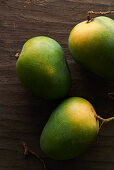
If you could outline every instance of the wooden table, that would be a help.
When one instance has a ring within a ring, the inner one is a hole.
[[[30,155],[26,160],[23,154],[23,148],[21,142],[26,141],[31,149],[43,157],[46,163],[48,170],[114,170],[114,121],[111,122],[104,125],[100,131],[98,137],[92,146],[86,153],[75,159],[66,161],[57,161],[50,159],[44,155],[40,149],[39,142],[41,132],[51,113],[62,100],[52,101],[47,101],[33,95],[22,86],[16,75],[16,60],[15,54],[21,50],[23,45],[29,38],[41,35],[48,36],[58,41],[62,46],[65,52],[72,78],[72,87],[69,96],[80,96],[89,100],[94,106],[98,114],[107,118],[114,115],[114,101],[109,98],[107,94],[110,92],[114,92],[114,83],[103,80],[87,71],[79,65],[74,62],[69,52],[67,44],[68,36],[74,25],[86,19],[87,11],[89,10],[100,11],[114,10],[114,0],[0,0],[0,170],[42,170],[43,168],[41,163],[37,159]],[[108,16],[114,18],[113,14]]]

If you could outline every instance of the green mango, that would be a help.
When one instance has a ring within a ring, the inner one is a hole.
[[[101,16],[99,17],[97,17],[88,22],[86,21],[80,23],[73,28],[69,36],[68,44],[69,48],[70,51],[74,59],[85,67],[92,72],[106,79],[114,81],[114,20],[111,19],[107,17]]]
[[[64,96],[68,93],[70,86],[70,75],[69,70],[67,65],[62,47],[54,40],[50,38],[44,36],[40,36],[31,39],[27,41],[24,45],[21,53],[16,64],[16,71],[19,78],[21,80],[25,87],[27,87],[32,92],[36,95],[40,96],[46,99],[56,99]]]
[[[72,97],[68,99],[67,99],[61,104],[57,108],[52,114],[44,128],[40,138],[40,145],[43,152],[48,156],[54,159],[61,160],[70,159],[75,157],[79,155],[85,151],[91,144],[96,137],[98,133],[99,129],[99,122],[96,118],[96,113],[92,105],[86,100],[82,98],[78,97]]]

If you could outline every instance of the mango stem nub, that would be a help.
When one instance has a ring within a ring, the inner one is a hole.
[[[16,58],[18,58],[20,54],[18,51],[15,55]]]
[[[104,12],[100,11],[96,12],[92,11],[88,11],[87,18],[87,23],[91,22],[91,14],[100,15],[113,14],[114,12],[114,11],[108,11]]]

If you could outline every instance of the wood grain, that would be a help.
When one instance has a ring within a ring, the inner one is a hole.
[[[86,19],[87,10],[101,11],[114,10],[114,0],[35,0],[0,0],[0,170],[43,170],[42,166],[38,160],[31,156],[27,159],[24,158],[21,142],[23,140],[27,142],[32,150],[37,152],[45,159],[48,170],[114,170],[114,121],[107,124],[102,128],[97,139],[90,149],[84,154],[78,158],[67,161],[57,161],[47,158],[40,149],[39,142],[40,135],[43,128],[51,113],[62,100],[52,101],[47,101],[34,96],[23,87],[16,75],[15,65],[16,61],[15,54],[21,50],[25,41],[32,37],[43,35],[53,38],[61,44],[65,52],[72,77],[72,87],[69,96],[80,96],[87,99],[95,106],[96,110],[101,116],[108,117],[112,116],[114,112],[114,101],[108,98],[107,93],[110,92],[114,92],[114,83],[105,81],[87,71],[79,65],[74,62],[68,50],[67,44],[68,36],[74,25]],[[114,15],[108,15],[113,18],[114,18]]]

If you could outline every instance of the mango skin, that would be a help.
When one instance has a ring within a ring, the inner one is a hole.
[[[107,17],[101,16],[93,19],[91,22],[87,23],[87,21],[85,21],[75,26],[70,33],[68,43],[69,49],[72,55],[75,60],[76,61],[81,64],[89,70],[102,77],[106,79],[114,81],[114,20],[111,19]]]
[[[23,47],[22,51],[16,64],[16,71],[19,78],[24,85],[26,87],[32,92],[36,95],[46,99],[56,99],[65,96],[68,92],[70,88],[70,75],[68,67],[66,63],[65,56],[61,46],[54,40],[50,38],[44,36],[40,36],[31,39],[26,42]]]
[[[96,113],[92,105],[86,100],[82,98],[78,97],[71,97],[60,104],[54,112],[53,112],[44,128],[40,138],[40,146],[43,152],[48,156],[54,159],[59,160],[64,160],[73,158],[81,154],[82,153],[89,147],[96,137],[98,133],[99,129],[99,122],[96,118]]]

